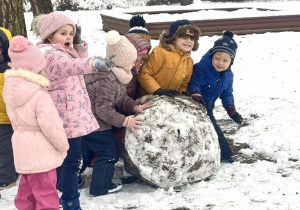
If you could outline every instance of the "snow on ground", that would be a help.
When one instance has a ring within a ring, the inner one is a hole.
[[[169,210],[181,207],[185,207],[194,210],[241,210],[295,210],[300,209],[300,137],[299,126],[300,122],[299,113],[300,101],[299,92],[300,60],[299,56],[300,48],[300,32],[281,32],[247,35],[238,35],[234,37],[238,44],[237,55],[232,69],[235,75],[234,80],[234,92],[237,111],[244,117],[245,123],[241,126],[235,125],[226,114],[219,100],[216,106],[215,115],[229,140],[233,145],[238,161],[232,164],[222,164],[218,173],[209,180],[196,183],[187,186],[179,193],[152,187],[140,181],[124,185],[122,191],[115,194],[92,198],[88,194],[88,183],[91,172],[91,168],[86,172],[87,182],[84,189],[80,190],[82,207],[86,210],[111,210],[126,209],[149,210]],[[90,56],[98,55],[105,56],[105,33],[102,29],[100,11],[88,11],[68,12],[75,22],[80,18],[84,38],[88,41]],[[234,4],[229,5],[236,6],[253,4],[262,7],[270,6],[274,9],[286,9],[291,11],[300,6],[300,1],[282,1],[278,2]],[[13,201],[17,191],[17,186],[1,191],[0,209],[7,210],[15,209]],[[200,49],[192,54],[193,61],[198,62],[203,54],[210,48],[219,36],[201,36],[200,41]],[[208,7],[228,7],[229,4],[203,2],[195,4],[195,7],[200,5]],[[122,169],[123,162],[119,161],[116,166],[116,181],[123,176]],[[29,30],[32,13],[26,13],[26,21]],[[36,43],[37,39],[28,31],[29,39]],[[153,47],[158,45],[158,40],[152,40]],[[163,9],[173,9],[169,5]],[[184,17],[189,19],[188,14]]]

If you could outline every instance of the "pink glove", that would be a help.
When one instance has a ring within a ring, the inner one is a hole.
[[[144,113],[144,109],[145,110],[152,107],[153,105],[153,101],[149,101],[144,104],[142,105],[136,105],[133,109],[133,111],[136,113],[140,113],[138,114]]]
[[[139,129],[139,125],[143,124],[142,123],[141,118],[133,116],[134,115],[131,115],[126,117],[124,122],[123,125],[124,127],[128,128],[134,133],[136,133],[136,129]]]

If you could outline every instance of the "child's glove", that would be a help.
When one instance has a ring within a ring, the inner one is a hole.
[[[108,58],[106,58],[96,57],[98,58],[94,61],[94,65],[96,69],[100,70],[104,68],[105,69],[109,71],[114,67],[115,67],[115,64],[111,59],[115,57],[117,55],[113,55]]]
[[[191,96],[193,94],[188,91],[182,91],[181,94],[187,96]]]
[[[81,26],[75,25],[76,27],[76,33],[73,39],[73,44],[81,44],[82,43],[81,34]]]
[[[191,96],[193,100],[203,105],[204,106],[206,106],[206,102],[205,101],[200,93],[201,92],[195,91],[193,91]]]
[[[131,115],[126,117],[124,122],[123,125],[124,127],[128,128],[134,133],[136,133],[136,129],[139,129],[139,125],[143,124],[142,123],[142,122],[141,118],[133,116],[134,115]]]
[[[174,97],[178,95],[179,93],[178,91],[174,90],[167,90],[159,88],[159,89],[154,92],[153,91],[153,95],[160,95],[158,96],[165,95],[170,97]]]
[[[235,121],[235,123],[240,124],[238,125],[242,124],[243,120],[242,116],[237,112],[234,105],[227,105],[225,108],[227,112],[231,119]]]
[[[133,109],[133,111],[136,113],[140,113],[138,114],[144,113],[145,110],[152,107],[153,105],[153,101],[149,101],[144,104],[142,105],[136,105]]]

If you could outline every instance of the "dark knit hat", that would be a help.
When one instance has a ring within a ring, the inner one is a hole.
[[[233,64],[233,62],[235,58],[237,47],[238,47],[236,43],[233,38],[234,35],[233,32],[226,30],[222,32],[222,37],[215,41],[214,45],[211,51],[210,56],[212,57],[214,54],[215,53],[220,51],[228,53],[231,56],[232,60],[231,64]]]
[[[151,37],[146,27],[146,22],[143,17],[144,16],[138,15],[134,16],[130,19],[130,28],[128,32],[129,33],[136,33],[142,37],[148,40],[149,42],[151,39]]]

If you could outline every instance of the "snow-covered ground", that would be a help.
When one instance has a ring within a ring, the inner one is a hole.
[[[239,35],[234,37],[238,45],[237,55],[232,69],[235,75],[234,80],[234,92],[237,111],[244,117],[244,124],[240,126],[236,125],[227,115],[220,102],[216,104],[215,115],[229,140],[233,145],[238,161],[232,164],[226,164],[222,163],[219,172],[208,180],[185,186],[181,192],[177,193],[171,190],[167,191],[152,187],[140,181],[124,185],[122,191],[117,193],[93,198],[88,195],[88,183],[81,191],[81,207],[86,210],[111,210],[126,209],[149,210],[169,210],[183,207],[193,210],[241,210],[295,210],[300,209],[300,119],[298,110],[300,106],[300,87],[299,83],[300,71],[300,32],[282,32],[274,33]],[[90,56],[105,56],[105,33],[102,29],[100,11],[89,11],[67,12],[75,22],[80,18],[83,36],[88,42]],[[300,8],[300,1],[278,1],[269,2],[234,4],[227,4],[203,2],[195,3],[194,7],[206,7],[253,6],[289,10],[292,14],[295,8]],[[0,209],[7,210],[15,209],[13,201],[17,191],[17,186],[1,191]],[[198,51],[192,53],[193,62],[198,62],[202,56],[220,36],[201,36],[200,41],[200,47]],[[116,182],[122,175],[122,160],[116,166]],[[26,13],[26,22],[29,29],[32,18],[32,13]],[[28,35],[30,40],[37,42],[36,37],[29,31]],[[167,10],[174,8],[170,6],[150,7],[156,10],[163,7]],[[152,47],[158,46],[158,40],[152,40]],[[85,174],[88,179],[91,173],[91,168]],[[184,18],[191,19],[188,13]],[[213,14],[218,17],[218,11]],[[246,17],[248,12],[243,11]]]

